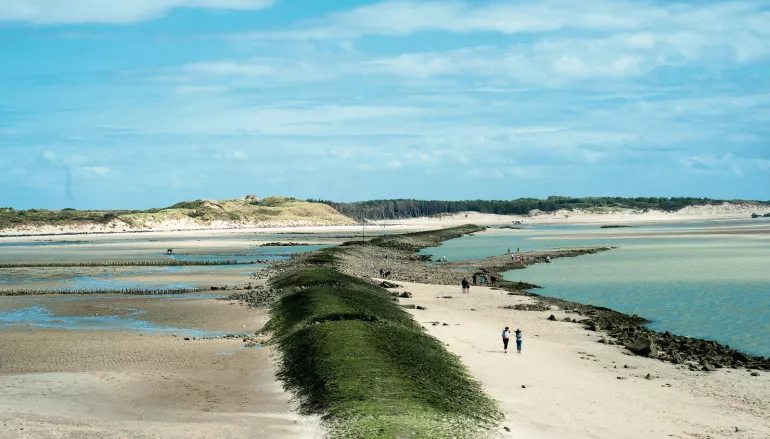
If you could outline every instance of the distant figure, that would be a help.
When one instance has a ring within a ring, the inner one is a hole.
[[[383,278],[384,274],[384,270],[382,268],[380,269],[379,270],[379,277],[382,278]]]
[[[443,256],[442,260],[443,258],[443,262],[446,262],[447,258],[446,260],[446,256]]]
[[[550,256],[546,256],[546,263],[550,263],[551,261],[551,260]]]
[[[167,250],[167,254],[171,254],[173,253],[173,249],[169,248]]]
[[[391,271],[389,270],[384,273],[384,278],[387,279],[390,277]]]
[[[522,332],[520,328],[516,328],[518,329],[515,332],[516,343],[517,349],[517,353],[521,354],[522,344],[522,340],[523,340],[522,336]]]
[[[468,281],[467,278],[463,278],[461,283],[462,287],[462,290],[463,294],[468,294],[469,292],[469,286],[470,286]]]
[[[491,284],[495,285],[497,278],[494,276],[490,276],[491,282]]]
[[[520,252],[520,248],[518,246],[517,249],[517,253]]]
[[[516,256],[515,254],[511,254],[511,260],[514,261],[515,261],[516,257]]]
[[[507,253],[508,254],[510,254],[511,253],[510,248],[508,248]]]
[[[477,284],[477,274],[474,274],[472,277],[473,285],[476,286]]]
[[[510,336],[510,332],[509,327],[506,326],[502,332],[502,339],[504,347],[504,353],[507,353],[507,349],[509,341]]]

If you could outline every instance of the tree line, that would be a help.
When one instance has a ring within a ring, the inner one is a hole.
[[[559,196],[551,196],[545,199],[523,198],[511,200],[476,200],[454,201],[403,199],[390,199],[363,201],[346,203],[317,199],[308,199],[307,201],[327,204],[344,215],[356,219],[365,218],[371,220],[394,219],[403,219],[471,211],[482,213],[506,215],[525,215],[534,211],[553,212],[560,210],[582,210],[600,208],[619,208],[645,211],[656,210],[671,212],[677,211],[685,207],[722,204],[727,201],[704,198],[682,197],[671,198],[655,197],[624,198],[620,197],[594,197],[578,198]],[[745,203],[745,201],[728,201],[734,203]]]

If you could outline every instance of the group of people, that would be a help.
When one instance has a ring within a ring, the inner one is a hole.
[[[508,345],[510,339],[511,333],[509,327],[506,326],[503,331],[502,334],[503,345],[504,349],[504,353],[507,353]],[[516,343],[517,353],[521,354],[523,337],[521,329],[517,328],[515,332],[515,339]]]
[[[493,276],[483,273],[477,273],[472,276],[472,285],[476,286],[477,285],[490,284],[494,285],[497,280],[497,276]],[[470,291],[471,282],[469,281],[467,277],[464,277],[461,282],[463,294],[468,294]]]
[[[385,270],[381,268],[379,271],[379,275],[381,279],[387,279],[390,277],[391,271],[389,270],[385,271]]]

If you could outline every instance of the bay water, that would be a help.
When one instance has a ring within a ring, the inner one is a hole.
[[[755,355],[770,356],[770,229],[737,222],[733,228],[720,223],[671,226],[653,226],[630,229],[600,229],[596,226],[532,227],[520,230],[498,230],[452,240],[439,247],[422,251],[447,260],[477,259],[506,253],[507,249],[524,251],[583,246],[618,246],[615,250],[581,257],[556,259],[550,264],[537,264],[522,270],[514,270],[504,273],[506,280],[530,282],[544,287],[537,294],[588,304],[608,307],[629,314],[636,314],[652,321],[649,328],[688,336],[713,340]]]

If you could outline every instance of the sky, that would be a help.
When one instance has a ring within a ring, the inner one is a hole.
[[[770,0],[690,1],[568,0],[324,0],[0,0],[0,205],[17,208],[143,208],[167,206],[185,200],[277,195],[345,201],[387,198],[456,199],[504,199],[551,196],[685,196],[770,200]]]

